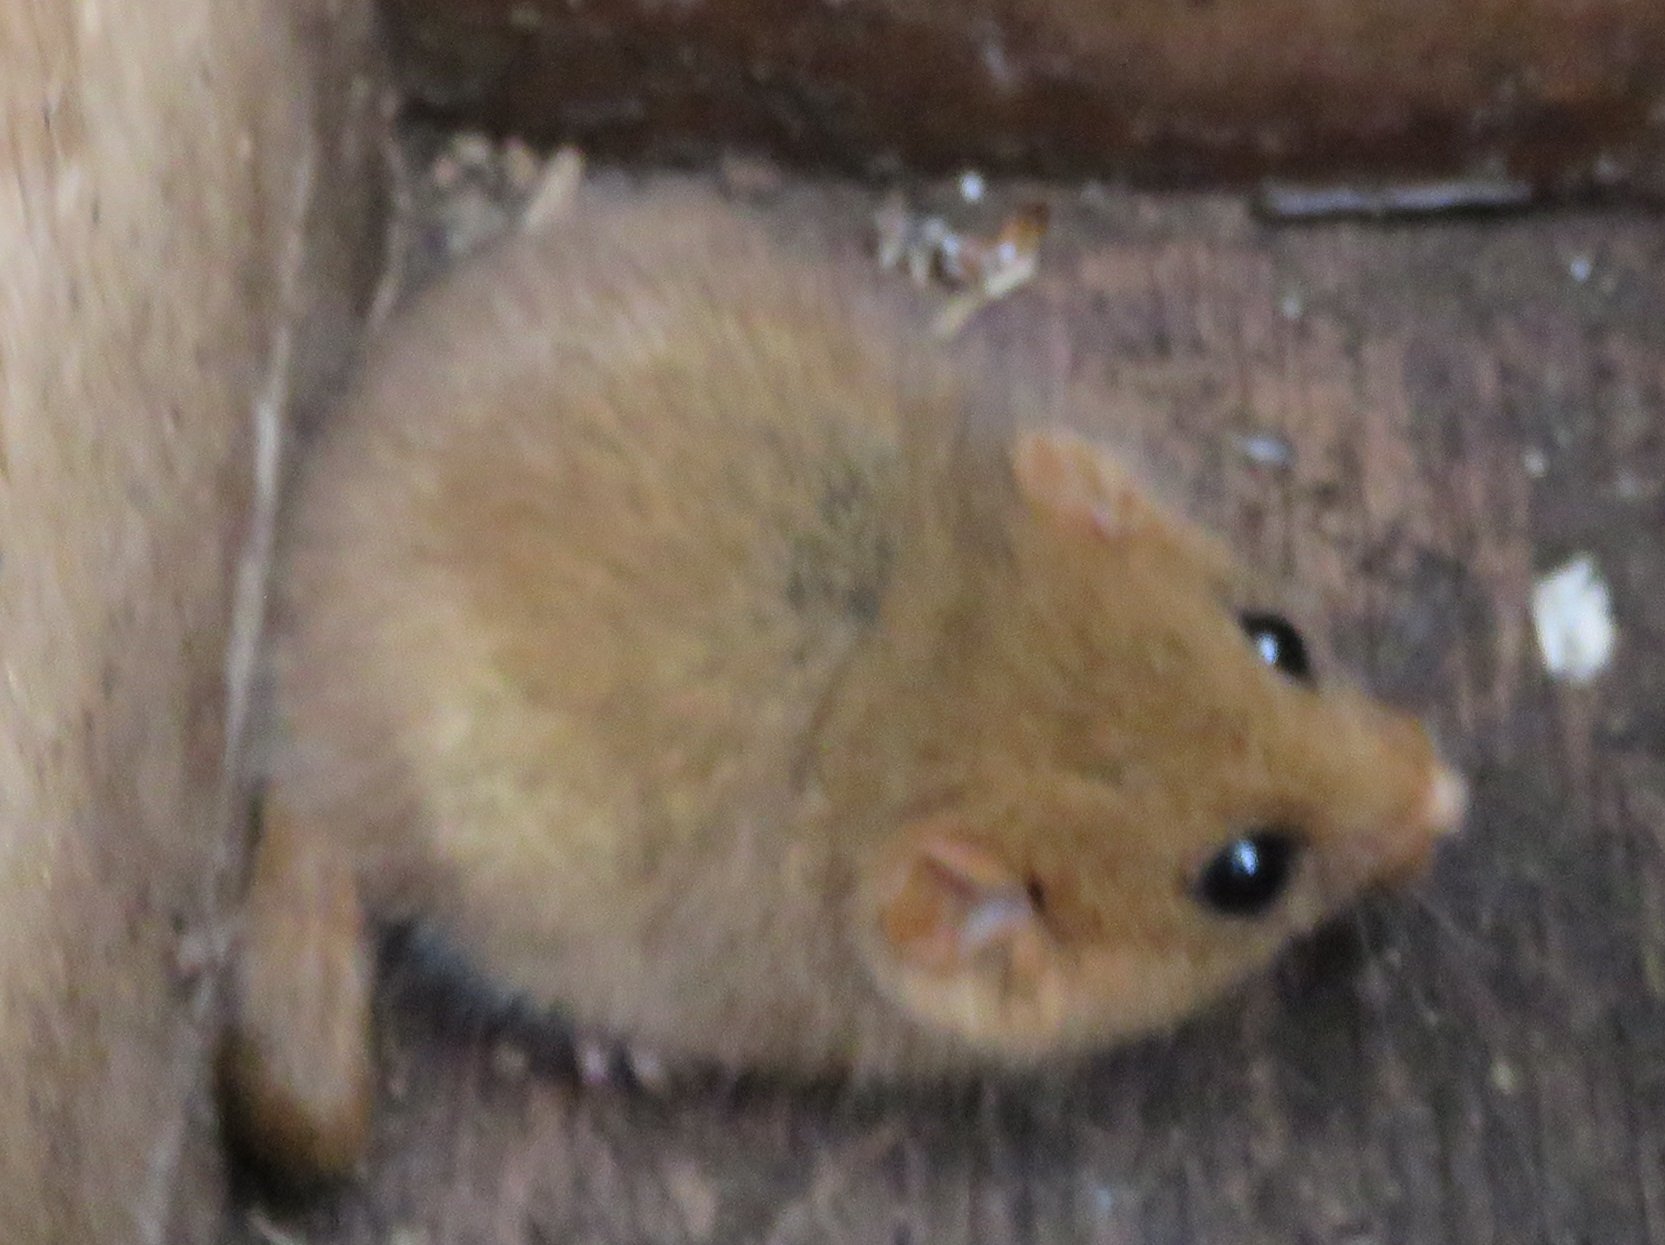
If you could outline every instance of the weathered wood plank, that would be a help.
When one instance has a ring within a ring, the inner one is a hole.
[[[0,5],[0,882],[0,1239],[11,1245],[123,1245],[217,1240],[224,1195],[207,1098],[213,955],[231,899],[244,807],[223,765],[249,663],[227,656],[231,631],[259,619],[258,592],[233,609],[240,560],[253,547],[256,442],[339,370],[369,283],[344,255],[375,257],[380,162],[369,143],[386,129],[369,81],[368,5],[320,0],[112,0],[81,4],[9,0]]]
[[[1665,148],[1657,132],[1665,71],[1665,12],[1648,0],[1518,0],[1506,5],[1487,0],[1139,0],[1111,5],[1098,0],[847,0],[823,5],[734,0],[655,4],[559,0],[390,0],[389,26],[412,100],[452,119],[661,159],[700,158],[735,143],[842,169],[949,169],[965,161],[1002,169],[1214,181],[1274,174],[1326,177],[1467,176],[1502,194],[1513,176],[1542,183],[1622,181]]]

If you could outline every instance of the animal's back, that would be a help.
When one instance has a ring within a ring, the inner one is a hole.
[[[394,908],[401,881],[500,977],[541,994],[579,995],[570,975],[604,958],[614,993],[640,989],[665,938],[698,939],[675,915],[716,902],[776,924],[785,910],[777,888],[804,792],[794,785],[822,698],[875,613],[892,551],[901,487],[899,408],[923,381],[907,374],[907,312],[860,287],[825,289],[826,264],[811,267],[734,211],[695,213],[664,201],[640,212],[580,215],[545,234],[517,237],[415,306],[321,445],[301,490],[287,573],[280,702],[294,745],[279,762],[303,814],[352,845]],[[783,947],[812,942],[802,930],[776,930],[762,942]],[[805,876],[806,894],[826,897],[827,878]]]

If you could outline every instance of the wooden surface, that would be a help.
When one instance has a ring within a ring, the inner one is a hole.
[[[998,0],[844,0],[826,4],[747,0],[652,4],[617,0],[387,0],[388,28],[412,102],[450,118],[653,159],[704,157],[735,143],[797,161],[852,170],[951,170],[962,162],[1010,171],[1137,175],[1167,184],[1276,175],[1326,178],[1464,174],[1494,181],[1516,177],[1544,185],[1625,183],[1652,170],[1656,190],[1665,182],[1665,7],[1653,0]]]
[[[1658,219],[1617,214],[1278,230],[1254,223],[1234,200],[1059,192],[1039,283],[995,310],[980,328],[1098,396],[1103,426],[1133,432],[1205,516],[1311,591],[1347,662],[1375,687],[1428,714],[1476,783],[1473,823],[1416,893],[1378,900],[1290,957],[1278,973],[1177,1035],[1121,1053],[1068,1082],[979,1086],[947,1101],[860,1101],[751,1087],[654,1100],[632,1091],[579,1087],[561,1058],[401,967],[384,999],[386,1112],[367,1182],[330,1206],[244,1223],[245,1240],[323,1245],[664,1242],[932,1245],[1081,1242],[1103,1245],[1397,1245],[1665,1240],[1665,351],[1665,233]],[[1578,552],[1591,553],[1613,590],[1620,641],[1615,666],[1591,688],[1567,688],[1546,676],[1527,618],[1533,577]],[[829,229],[856,263],[873,200],[851,189],[783,184],[753,168],[730,186],[769,204],[785,227]],[[453,165],[448,194],[419,193],[411,244],[426,254],[474,211]],[[1293,462],[1258,466],[1243,438],[1284,437]]]
[[[217,1240],[225,1197],[206,1090],[213,979],[204,970],[232,895],[243,803],[225,770],[229,702],[239,701],[248,664],[227,653],[235,628],[258,619],[233,607],[239,565],[257,525],[256,443],[341,364],[368,283],[341,255],[374,254],[377,177],[366,4],[319,0],[115,0],[94,4],[5,0],[0,10],[0,683],[0,1240],[10,1245],[176,1245]]]

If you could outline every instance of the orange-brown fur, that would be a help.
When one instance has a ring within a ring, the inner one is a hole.
[[[923,319],[852,272],[772,241],[760,223],[699,196],[665,194],[649,205],[594,211],[507,241],[417,304],[373,362],[304,475],[291,536],[278,631],[282,744],[270,791],[286,861],[257,875],[253,905],[290,905],[302,927],[340,933],[302,964],[314,991],[339,991],[334,1028],[309,1004],[262,1007],[263,972],[249,975],[241,1040],[294,1051],[240,1070],[279,1122],[320,1087],[269,1076],[271,1067],[325,1068],[318,1152],[285,1157],[336,1172],[356,1133],[357,1062],[338,1053],[365,1025],[358,923],[317,898],[315,855],[351,863],[372,913],[431,921],[494,979],[595,1025],[669,1052],[738,1066],[876,1077],[932,1076],[1088,1049],[1175,1020],[1237,980],[1378,876],[1402,869],[1455,815],[1442,771],[1420,729],[1348,691],[1300,687],[1260,663],[1235,620],[1246,578],[1210,539],[1166,511],[1106,452],[1057,429],[984,360],[929,344]],[[1257,922],[1206,913],[1190,892],[1193,872],[1232,835],[1265,822],[1293,823],[1313,845],[1286,901]]]

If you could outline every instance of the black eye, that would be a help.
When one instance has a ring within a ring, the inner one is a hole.
[[[1307,650],[1298,630],[1287,620],[1276,614],[1250,612],[1241,616],[1241,626],[1264,663],[1297,680],[1309,681],[1312,676]]]
[[[1298,846],[1294,835],[1278,830],[1262,830],[1234,839],[1218,852],[1204,867],[1195,883],[1195,894],[1202,903],[1224,915],[1246,917],[1259,915],[1272,906],[1282,894],[1292,873]]]

